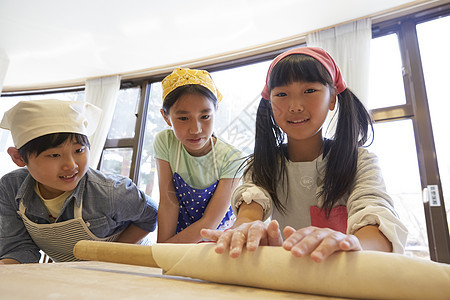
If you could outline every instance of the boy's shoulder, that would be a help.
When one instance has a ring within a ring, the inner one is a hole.
[[[109,174],[90,168],[89,168],[85,175],[86,176],[86,180],[90,183],[103,184],[109,185],[114,184],[118,182],[128,181],[132,181],[129,178],[121,175],[115,174]]]
[[[90,168],[85,175],[84,181],[80,182],[79,189],[76,191],[77,195],[83,194],[86,199],[98,198],[103,196],[108,198],[112,197],[113,201],[126,202],[131,199],[138,199],[144,194],[135,183],[128,177],[116,174],[106,174],[97,170]]]
[[[23,166],[23,168],[16,169],[6,174],[0,178],[0,189],[2,193],[5,193],[11,196],[13,195],[15,196],[21,189],[23,194],[28,190],[34,187],[34,180],[31,176],[27,168]]]
[[[23,168],[19,168],[12,171],[2,176],[1,179],[2,183],[4,181],[15,180],[19,180],[23,181],[29,174],[28,168],[24,167]]]

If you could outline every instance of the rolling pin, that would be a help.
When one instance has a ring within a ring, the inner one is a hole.
[[[113,242],[107,242],[82,240],[76,243],[73,250],[74,256],[81,260],[87,260],[109,262],[133,265],[152,267],[159,268],[152,255],[152,247],[150,246]]]
[[[308,256],[297,258],[281,247],[261,246],[255,251],[244,251],[237,259],[225,254],[220,255],[215,252],[216,245],[211,243],[191,244],[157,244],[150,246],[112,242],[80,241],[74,246],[74,256],[80,259],[119,263],[160,268],[163,275],[188,277],[213,282],[284,291],[357,299],[449,299],[450,291],[450,265],[425,260],[398,254],[373,251],[336,252],[321,263],[316,263]]]

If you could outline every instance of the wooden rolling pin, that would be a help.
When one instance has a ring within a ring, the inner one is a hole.
[[[81,260],[87,260],[109,262],[133,265],[135,265],[160,268],[159,267],[153,258],[151,246],[113,242],[90,241],[84,240],[76,243],[73,252],[75,257]]]

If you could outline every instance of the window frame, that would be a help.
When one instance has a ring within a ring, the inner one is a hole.
[[[139,80],[137,81],[127,81],[122,83],[120,88],[123,89],[140,86],[140,94],[137,107],[136,116],[135,131],[134,137],[129,138],[115,139],[106,138],[105,144],[98,164],[97,169],[101,170],[103,162],[103,155],[105,150],[114,149],[132,148],[132,154],[129,177],[136,185],[139,179],[140,164],[136,163],[141,161],[141,156],[146,125],[148,125],[142,120],[146,120],[148,107],[149,103],[150,85],[148,80]]]
[[[450,15],[450,3],[424,12],[420,12],[397,19],[387,21],[372,25],[373,39],[390,34],[397,33],[403,68],[403,78],[406,100],[406,104],[389,107],[379,108],[371,110],[372,115],[375,122],[388,122],[397,120],[412,119],[421,184],[424,197],[423,201],[430,255],[431,260],[441,262],[450,263],[450,238],[442,186],[440,178],[431,122],[431,117],[429,108],[416,28],[418,24],[441,17]],[[425,195],[429,185],[437,185],[442,206],[431,206]]]

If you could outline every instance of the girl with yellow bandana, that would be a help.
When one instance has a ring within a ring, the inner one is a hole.
[[[230,197],[239,182],[240,174],[238,170],[241,163],[239,159],[244,156],[239,150],[214,136],[213,131],[216,110],[218,102],[222,100],[222,96],[216,87],[209,73],[203,70],[185,69],[177,68],[162,81],[163,93],[163,105],[161,113],[166,123],[173,128],[162,131],[155,138],[154,147],[157,164],[159,180],[160,198],[158,218],[158,242],[183,243],[194,243],[203,240],[199,231],[203,228],[224,230],[231,227],[235,219],[230,206]]]

